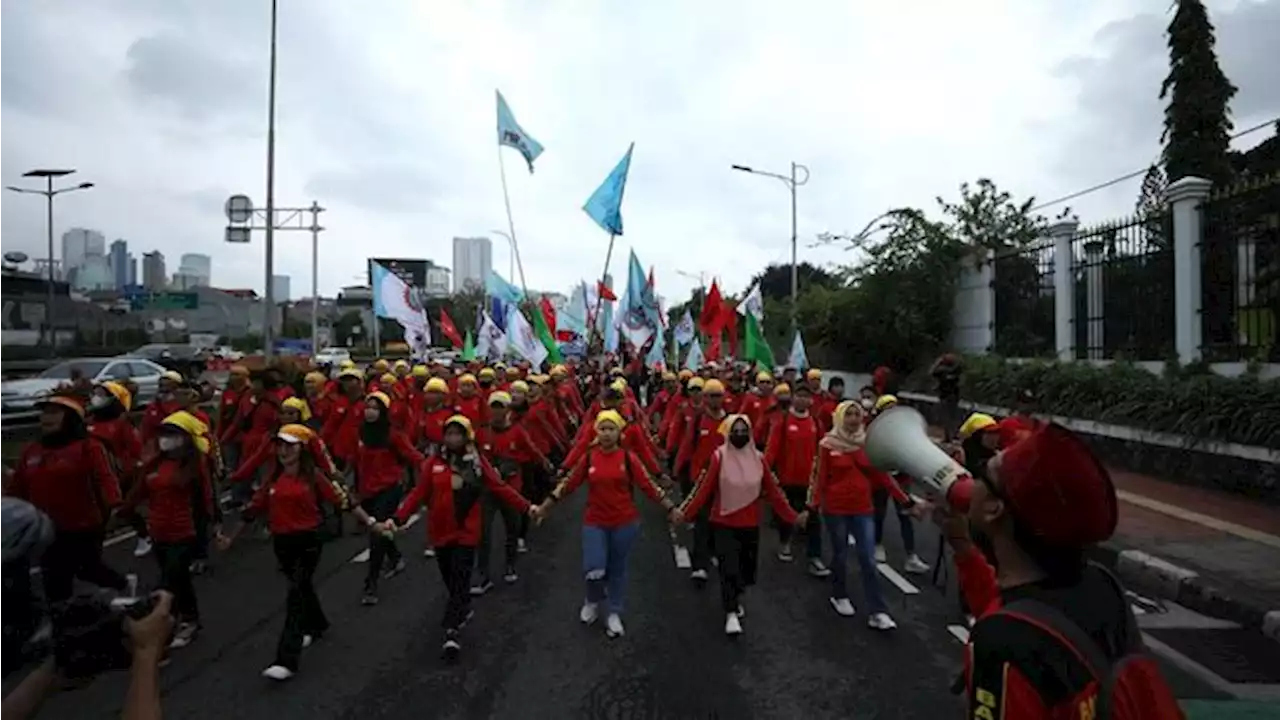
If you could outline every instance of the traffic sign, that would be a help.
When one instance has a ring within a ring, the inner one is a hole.
[[[247,223],[251,219],[254,208],[252,201],[248,196],[241,194],[231,196],[226,202],[225,207],[226,217],[231,224],[240,224]]]
[[[155,292],[132,295],[130,299],[131,310],[194,310],[199,308],[199,295],[194,292]]]

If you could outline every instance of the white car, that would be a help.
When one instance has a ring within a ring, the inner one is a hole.
[[[160,376],[166,369],[150,360],[138,358],[83,358],[63,361],[45,370],[35,377],[4,382],[0,387],[0,403],[5,414],[31,412],[41,398],[61,386],[70,383],[73,371],[78,370],[83,377],[95,384],[111,380],[132,380],[138,387],[138,394],[133,400],[133,406],[137,407],[145,404],[156,396]]]
[[[350,349],[342,347],[328,347],[320,350],[312,359],[313,365],[327,365],[336,366],[351,359]]]

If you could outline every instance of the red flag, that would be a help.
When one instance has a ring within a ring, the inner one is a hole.
[[[554,334],[556,330],[556,314],[555,309],[548,297],[544,294],[539,301],[539,308],[549,330]]]
[[[723,309],[723,300],[717,283],[714,279],[710,290],[706,296],[698,321],[699,328],[706,334],[718,333],[722,321],[720,317]]]
[[[738,350],[738,314],[735,306],[727,302],[722,302],[722,321],[724,329],[727,331],[728,336],[730,357],[736,358]]]
[[[709,335],[707,347],[704,353],[704,362],[710,362],[719,360],[721,349],[721,334],[718,327]]]
[[[463,338],[459,333],[454,323],[445,309],[441,308],[439,323],[441,332],[447,337],[456,348],[462,348],[464,344]]]
[[[617,297],[612,290],[601,281],[598,281],[597,286],[598,294],[602,301],[617,301]]]

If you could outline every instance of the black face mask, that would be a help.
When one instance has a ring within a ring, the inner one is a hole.
[[[746,447],[750,441],[750,436],[746,434],[731,433],[728,438],[731,445],[736,448],[741,449]]]
[[[969,532],[970,538],[974,544],[981,552],[993,569],[998,569],[998,565],[994,548],[994,544],[990,536],[983,530],[971,524],[969,527]]]
[[[780,399],[777,402],[777,406],[782,409],[786,410],[790,408],[792,403],[790,399]]]

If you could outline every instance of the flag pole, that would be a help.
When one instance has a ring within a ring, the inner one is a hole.
[[[505,169],[505,163],[502,152],[502,145],[498,145],[498,154],[501,184],[512,249],[520,276],[521,286],[527,300],[531,300],[527,285],[514,224]]]
[[[615,245],[616,235],[610,232],[608,247],[604,267],[599,285],[597,289],[597,303],[594,311],[589,319],[590,325],[589,333],[588,352],[590,348],[591,340],[595,335],[597,322],[599,318],[603,302],[603,297],[600,289],[607,287],[608,269],[610,265],[612,253]],[[601,328],[601,360],[603,364],[604,346],[604,339],[607,329]]]

